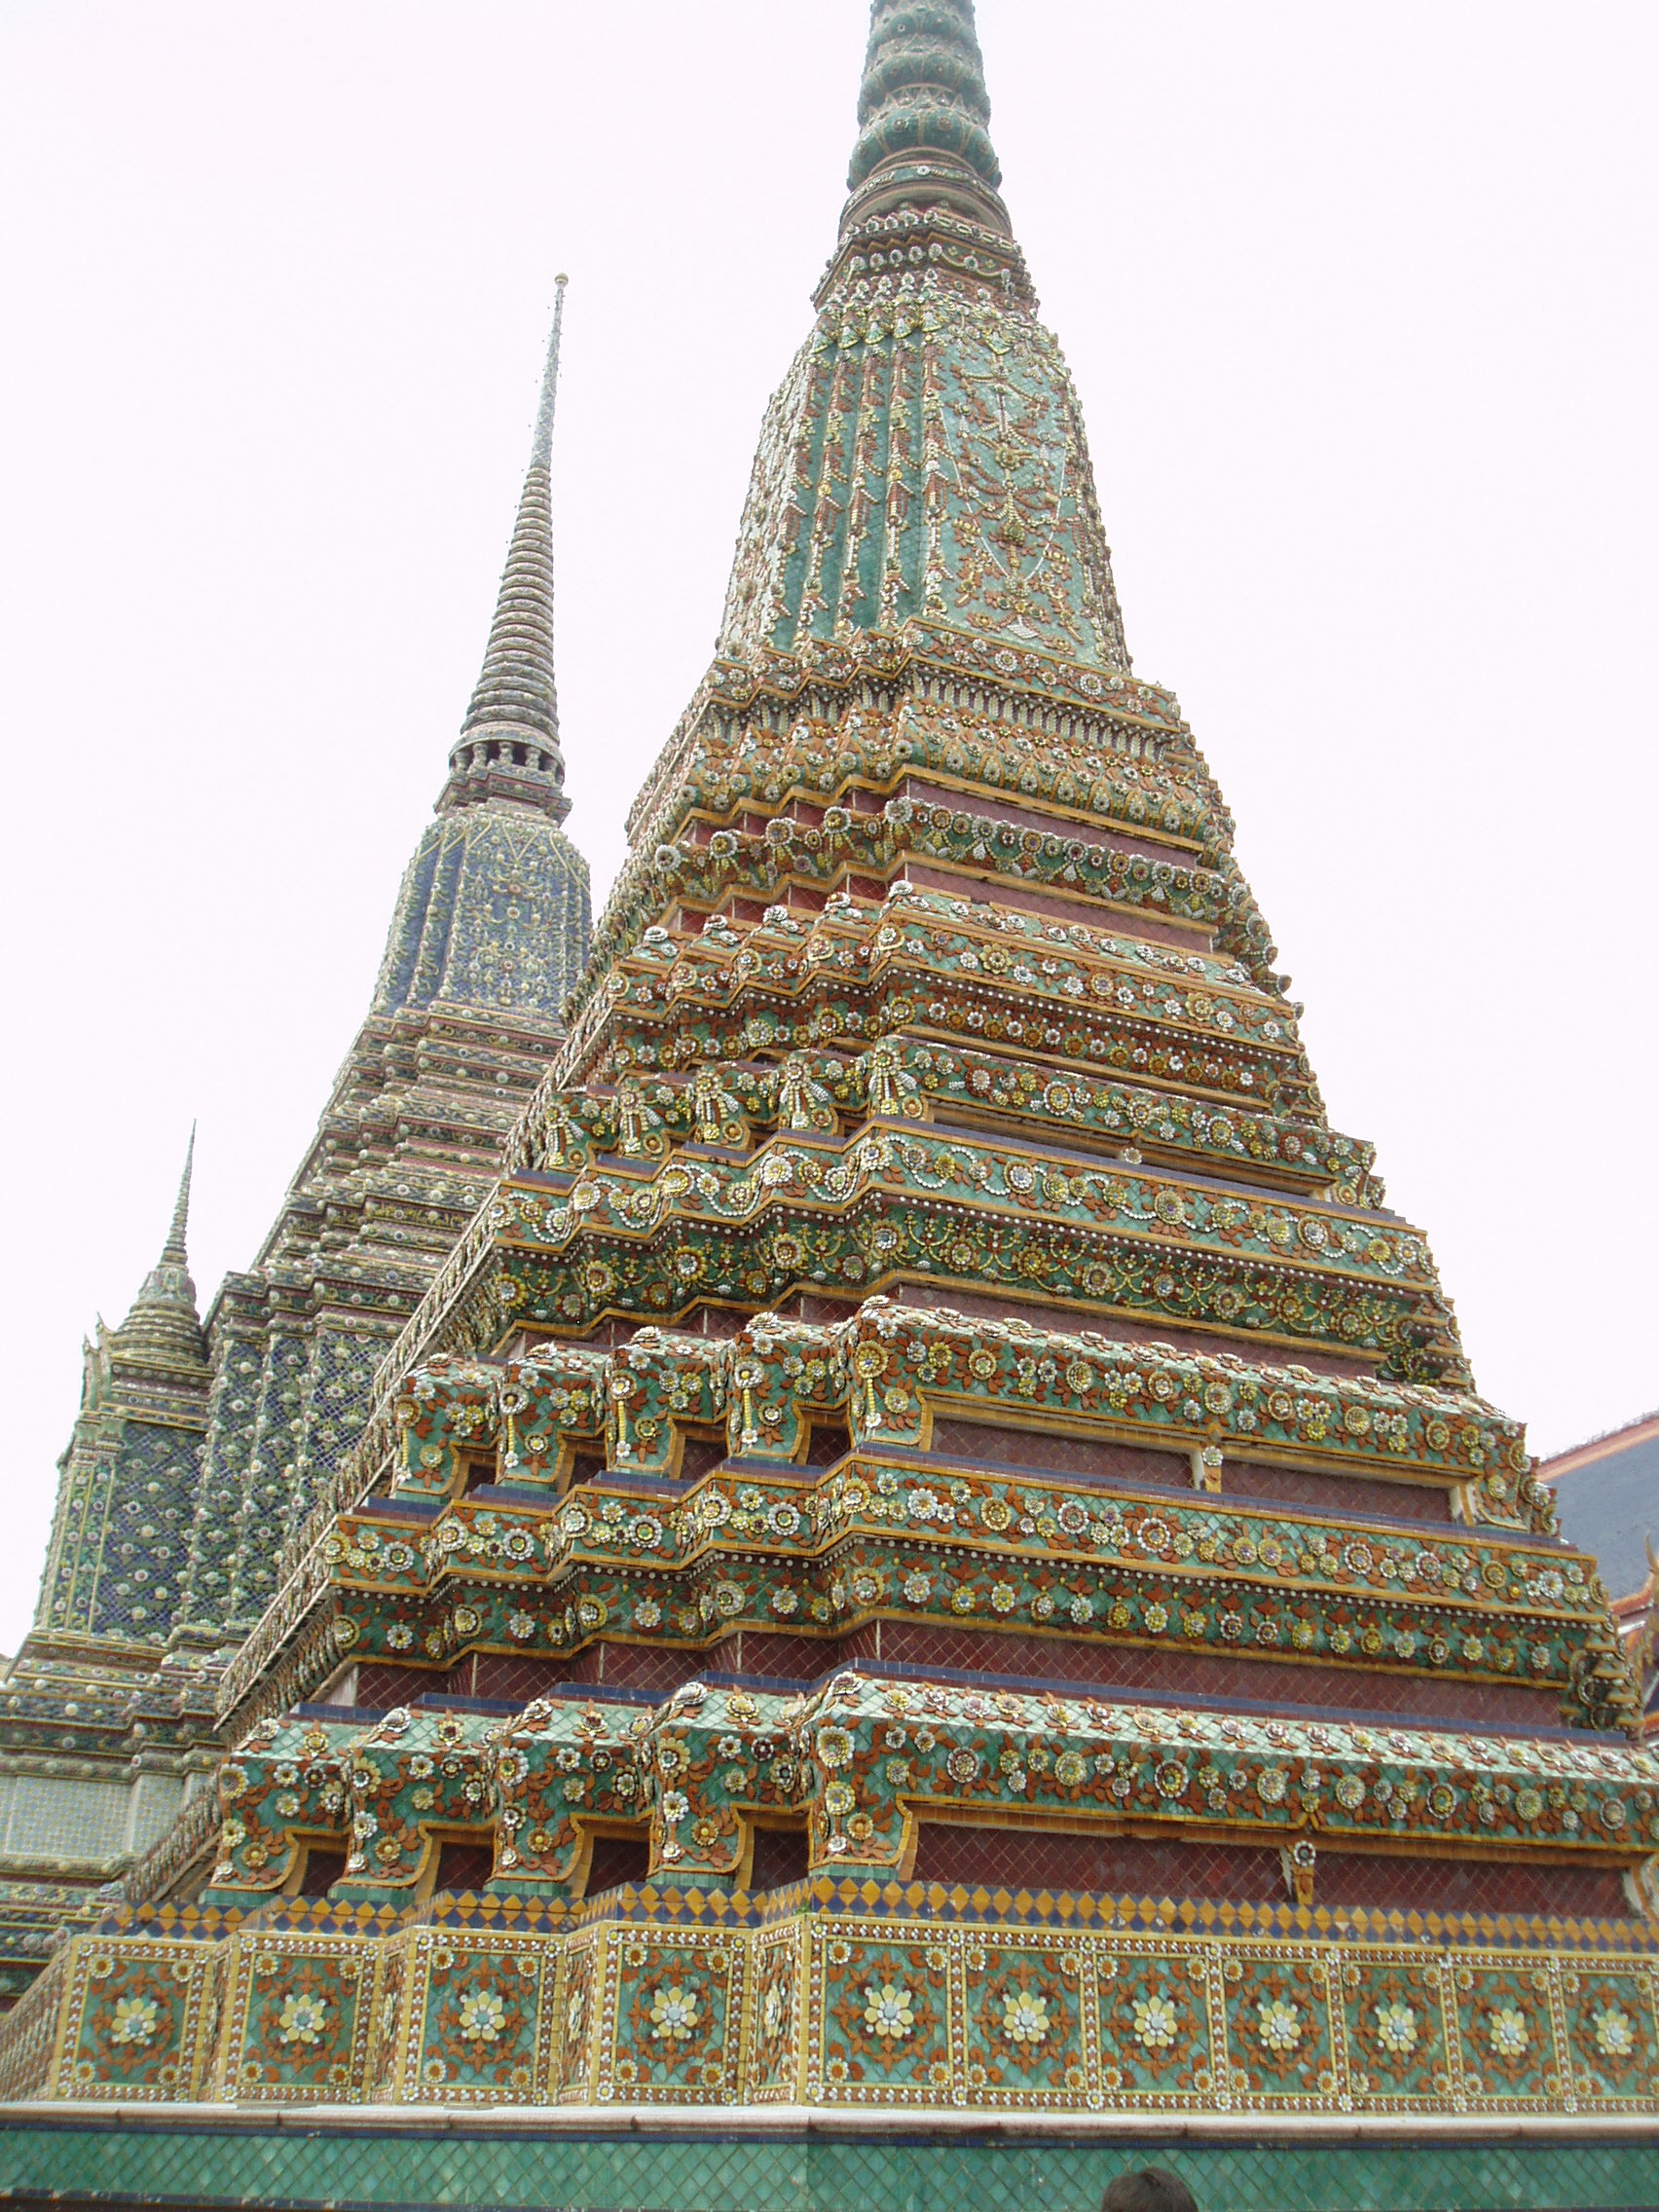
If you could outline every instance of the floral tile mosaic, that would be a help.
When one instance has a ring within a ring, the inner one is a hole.
[[[221,2094],[245,2100],[289,2102],[341,2096],[364,2081],[378,1962],[373,1950],[347,1936],[300,1937],[274,1932],[234,1937],[229,1998],[217,2072]]]
[[[201,2089],[215,1991],[226,1961],[211,1948],[198,1943],[143,1940],[106,1944],[84,1939],[76,1944],[65,1985],[57,2036],[59,2094],[128,2101],[168,2101],[195,2096]]]
[[[1659,2114],[1659,1960],[1546,1944],[1446,1948],[1150,1926],[1098,1928],[1012,1906],[993,1918],[937,1893],[927,1917],[844,1908],[803,1888],[750,1901],[648,1889],[612,1892],[599,1918],[484,1927],[455,1913],[430,1924],[339,1933],[245,1928],[217,1940],[78,1937],[38,2003],[55,2008],[50,2057],[16,2075],[12,2094],[211,2102],[648,2105],[786,2103],[1013,2113],[1470,2115]]]
[[[457,2095],[470,2102],[529,2102],[542,2097],[549,2067],[559,1956],[556,1948],[510,1936],[422,1932],[412,1939],[407,2011],[415,2031],[405,2044],[404,2096]]]
[[[598,2100],[726,2102],[738,2093],[741,2012],[746,1945],[737,1932],[677,1933],[666,1939],[654,1931],[626,1929],[611,1932],[606,1943],[605,2020],[609,2038],[599,2058]]]

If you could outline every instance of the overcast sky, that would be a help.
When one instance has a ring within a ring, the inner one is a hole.
[[[5,0],[0,12],[0,718],[6,749],[5,1409],[0,1648],[13,1651],[30,1617],[87,1328],[121,1318],[162,1241],[190,1121],[201,1119],[190,1251],[202,1298],[255,1251],[368,1001],[392,901],[475,677],[528,445],[556,271],[571,273],[555,467],[562,706],[574,835],[608,885],[627,806],[709,658],[762,405],[803,334],[842,197],[866,14],[860,0],[182,5]],[[1555,1450],[1659,1403],[1652,859],[1655,813],[1659,9],[1646,5],[981,0],[980,24],[1009,208],[1080,387],[1136,669],[1174,687],[1239,821],[1238,852],[1282,950],[1334,1123],[1377,1141],[1392,1201],[1427,1230],[1485,1390]]]

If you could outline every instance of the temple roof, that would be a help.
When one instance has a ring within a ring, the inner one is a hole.
[[[1539,1478],[1554,1490],[1565,1531],[1571,1541],[1596,1554],[1603,1578],[1614,1602],[1642,1593],[1649,1578],[1648,1543],[1659,1544],[1659,1413],[1651,1415],[1560,1455],[1540,1466]]]

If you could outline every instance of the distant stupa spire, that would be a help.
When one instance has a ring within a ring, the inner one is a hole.
[[[990,108],[972,0],[875,0],[858,103],[859,133],[847,173],[850,197],[841,227],[905,202],[956,204],[967,215],[1008,235],[1010,219],[997,192],[1003,174],[988,131]]]
[[[556,302],[530,458],[483,663],[450,763],[452,774],[439,802],[440,811],[494,798],[532,804],[562,822],[571,809],[565,793],[554,664],[554,578],[549,468],[567,276],[556,277]]]
[[[551,439],[555,414],[564,299],[569,276],[562,273],[555,277],[556,301],[536,416],[530,466],[547,468],[550,464]]]
[[[187,1147],[187,1153],[170,1225],[163,1252],[163,1260],[182,1267],[187,1265],[186,1240],[193,1169],[194,1146],[197,1125],[193,1123]]]
[[[193,1124],[176,1199],[160,1258],[145,1278],[131,1308],[111,1342],[126,1360],[171,1365],[181,1362],[199,1364],[204,1352],[194,1283],[189,1272],[186,1243],[196,1130]]]

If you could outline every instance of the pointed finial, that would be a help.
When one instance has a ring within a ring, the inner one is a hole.
[[[537,411],[530,465],[546,468],[550,464],[552,432],[555,411],[563,309],[568,276],[562,273],[555,276],[556,303]]]
[[[205,1353],[185,1249],[196,1128],[193,1123],[184,1167],[166,1241],[156,1267],[148,1273],[127,1317],[109,1339],[113,1354],[130,1365],[201,1364]]]
[[[196,1124],[193,1121],[187,1148],[187,1153],[170,1225],[163,1252],[163,1261],[180,1266],[187,1266],[186,1237],[192,1178]]]
[[[487,801],[507,800],[533,806],[562,822],[571,809],[564,793],[553,651],[554,582],[549,467],[567,276],[556,276],[556,302],[535,420],[532,450],[480,676],[450,760],[450,777],[438,801],[439,812]]]

